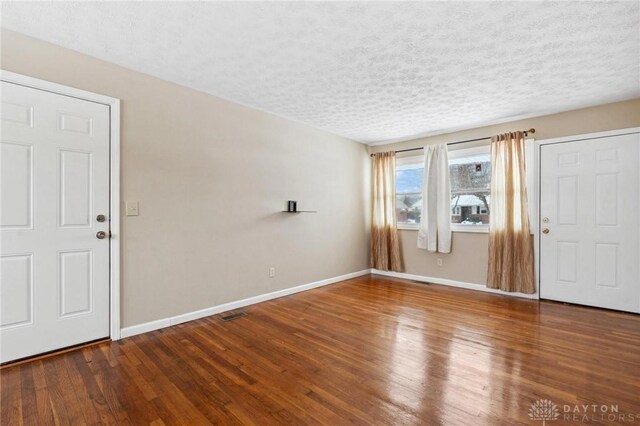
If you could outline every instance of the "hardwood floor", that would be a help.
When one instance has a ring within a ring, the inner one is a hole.
[[[106,343],[1,370],[1,424],[244,424],[267,425],[275,424],[478,425],[543,425],[528,416],[529,408],[537,399],[548,399],[557,405],[561,416],[552,425],[582,423],[564,420],[564,405],[617,405],[615,421],[598,410],[585,412],[590,424],[629,424],[629,418],[640,424],[640,316],[595,309],[515,298],[374,276],[367,276],[244,308],[249,315],[227,323],[215,316],[110,343]]]

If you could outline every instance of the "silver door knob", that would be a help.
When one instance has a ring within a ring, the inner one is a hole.
[[[106,232],[102,231],[98,231],[100,232],[97,232],[96,237],[99,239],[104,239],[106,236],[107,235]]]
[[[549,234],[550,230],[547,228],[545,228],[541,231],[545,234]]]

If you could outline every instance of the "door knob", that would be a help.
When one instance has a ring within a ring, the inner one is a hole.
[[[99,239],[104,239],[106,236],[107,235],[106,232],[102,231],[98,231],[100,232],[97,232],[96,237]]]
[[[549,234],[550,230],[547,228],[545,228],[541,231],[545,234]]]

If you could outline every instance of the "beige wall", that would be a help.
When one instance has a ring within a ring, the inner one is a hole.
[[[125,327],[368,268],[368,157],[363,145],[302,125],[11,32],[2,30],[2,69],[122,99],[122,200],[139,200],[140,217],[122,217],[122,322]],[[475,138],[535,126],[537,139],[640,126],[640,99],[370,148],[370,152],[417,147],[427,144]],[[454,233],[452,255],[434,255],[415,248],[416,230],[400,232],[407,273],[480,284],[486,282],[487,234]],[[297,199],[302,207],[319,210],[317,214],[287,215],[279,212],[287,199]],[[269,280],[267,272],[270,266],[277,267],[277,277]],[[436,266],[436,257],[443,257],[444,266]]]
[[[536,129],[534,137],[538,140],[626,128],[640,127],[640,99],[632,100],[511,122],[404,142],[370,147],[370,152],[376,152],[421,147],[428,144],[443,143],[478,138],[511,131],[528,129],[532,127]],[[477,284],[486,284],[488,252],[488,234],[466,233],[453,233],[452,254],[433,254],[416,248],[417,231],[409,230],[401,230],[400,235],[406,271],[411,274],[441,278]],[[436,263],[437,258],[443,258],[443,267],[438,267]],[[470,146],[469,144],[452,147],[454,149]]]
[[[140,217],[122,217],[122,325],[126,327],[361,270],[368,268],[367,226],[365,215],[368,190],[368,157],[364,145],[300,124],[236,104],[15,33],[2,30],[2,69],[122,99],[121,164],[121,200],[139,200]],[[296,199],[303,208],[318,210],[317,214],[286,214],[281,212],[287,199]],[[277,278],[268,278],[269,266],[277,267]]]

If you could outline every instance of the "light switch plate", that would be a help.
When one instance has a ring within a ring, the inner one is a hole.
[[[126,204],[126,216],[138,216],[139,214],[139,205],[138,201],[127,201]]]

